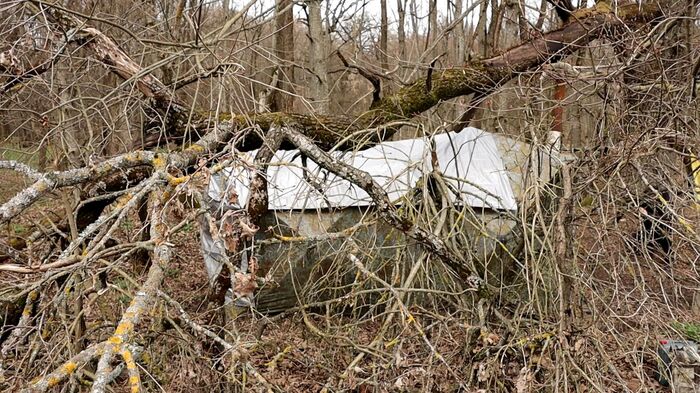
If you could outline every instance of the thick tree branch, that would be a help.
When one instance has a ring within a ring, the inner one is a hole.
[[[442,101],[475,93],[488,95],[500,86],[520,73],[535,69],[544,63],[556,61],[594,40],[603,36],[616,33],[620,28],[647,23],[663,15],[661,5],[654,3],[647,3],[640,6],[635,3],[617,7],[616,13],[604,5],[574,12],[569,22],[561,28],[510,49],[501,55],[488,59],[470,62],[463,67],[447,69],[440,72],[434,72],[429,82],[423,78],[391,95],[383,97],[376,101],[370,110],[355,118],[279,113],[271,113],[233,116],[222,116],[213,119],[200,113],[192,115],[180,101],[155,77],[145,72],[110,39],[96,29],[87,27],[80,29],[84,45],[95,52],[96,57],[122,78],[135,81],[139,90],[154,102],[151,106],[167,116],[162,116],[165,120],[166,140],[182,138],[192,128],[203,134],[225,122],[234,128],[243,128],[253,123],[266,132],[272,124],[285,124],[301,131],[325,150],[333,148],[342,141],[340,148],[347,149],[379,142],[393,135],[397,131],[394,127],[371,135],[352,136],[362,130],[413,117],[433,107]],[[251,134],[246,138],[242,138],[237,147],[243,150],[258,149],[263,142],[259,135]],[[65,27],[77,26],[77,22],[62,16],[58,10],[50,9],[54,22]],[[145,147],[155,147],[162,138],[154,134],[143,142]]]
[[[230,118],[231,122],[245,124],[252,121],[266,131],[273,124],[286,124],[301,131],[325,150],[333,148],[348,149],[375,143],[390,137],[396,132],[396,128],[387,128],[377,133],[363,134],[359,131],[412,117],[428,110],[442,101],[470,94],[488,95],[500,86],[520,73],[535,69],[545,63],[556,61],[594,40],[608,34],[613,34],[621,28],[630,25],[647,23],[663,15],[659,4],[644,4],[641,8],[636,4],[628,4],[618,7],[616,16],[608,7],[595,7],[575,12],[571,21],[562,28],[512,48],[503,54],[489,59],[470,62],[465,67],[448,69],[433,74],[430,81],[431,89],[427,89],[427,80],[421,79],[391,95],[382,98],[369,110],[356,118],[336,117],[278,113],[243,115]],[[260,147],[261,139],[252,135],[236,146],[244,151]]]
[[[372,85],[374,90],[373,91],[372,105],[379,101],[381,97],[381,80],[378,75],[367,70],[361,67],[354,64],[350,64],[344,56],[340,50],[336,51],[337,55],[345,67],[348,68],[356,69],[360,75],[369,81]]]
[[[53,24],[57,30],[66,31],[67,42],[74,42],[93,52],[96,59],[101,62],[112,72],[127,81],[133,81],[138,89],[147,99],[147,106],[158,113],[160,117],[165,119],[165,128],[167,133],[173,133],[175,129],[185,129],[188,121],[193,119],[187,106],[174,95],[173,89],[166,86],[157,78],[134,61],[110,38],[97,29],[87,26],[71,15],[62,12],[58,9],[41,1],[32,1],[27,3],[28,7],[38,14],[45,15],[49,23]]]
[[[34,393],[45,392],[62,382],[73,374],[78,369],[84,366],[98,356],[108,344],[104,342],[102,343],[94,344],[76,355],[52,372],[32,383],[32,384],[22,391],[24,393]]]
[[[165,214],[163,210],[162,192],[153,191],[149,198],[149,206],[151,221],[151,239],[155,244],[151,266],[147,278],[142,287],[135,295],[113,334],[107,341],[107,345],[101,355],[91,392],[104,392],[108,382],[111,369],[110,364],[112,357],[118,353],[123,359],[129,372],[129,381],[132,392],[140,392],[140,378],[134,362],[133,356],[127,346],[133,335],[134,329],[154,304],[164,276],[165,269],[170,261],[172,253],[171,246],[167,241],[165,224],[163,220]]]
[[[0,207],[0,224],[7,222],[46,194],[58,188],[76,185],[107,175],[116,171],[146,164],[152,164],[157,159],[157,155],[152,152],[144,152],[138,151],[119,156],[96,165],[62,172],[50,172],[40,175],[32,175],[37,179],[30,187],[26,188]],[[10,162],[0,162],[0,166],[11,166]]]

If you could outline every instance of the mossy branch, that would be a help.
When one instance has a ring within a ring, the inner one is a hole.
[[[443,101],[471,94],[487,95],[522,72],[533,70],[545,63],[557,61],[595,39],[614,34],[624,27],[648,23],[663,15],[661,4],[655,3],[639,4],[631,3],[617,7],[616,13],[602,3],[597,6],[572,12],[566,24],[560,28],[512,48],[500,55],[488,59],[471,61],[463,66],[432,73],[429,79],[422,78],[392,94],[376,100],[368,111],[356,117],[334,116],[321,116],[313,114],[267,113],[212,117],[205,113],[192,114],[168,88],[154,76],[144,70],[117,46],[115,42],[98,30],[85,25],[53,8],[48,13],[50,21],[64,29],[76,29],[83,45],[114,73],[125,80],[133,81],[147,99],[148,107],[158,113],[159,128],[165,130],[164,135],[147,135],[141,148],[150,148],[175,140],[180,140],[192,129],[201,135],[225,122],[235,129],[252,127],[265,133],[273,124],[289,126],[302,132],[325,150],[333,148],[349,149],[373,144],[390,137],[397,131],[397,127],[381,127],[393,122],[405,120],[431,109]],[[236,143],[240,150],[250,150],[260,148],[263,139],[259,133],[250,132]],[[364,133],[359,131],[376,128],[382,132]],[[283,144],[282,149],[291,147]],[[33,2],[44,6],[43,2]]]

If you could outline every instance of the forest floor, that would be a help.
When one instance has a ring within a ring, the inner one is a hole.
[[[205,339],[195,337],[181,324],[178,312],[161,304],[138,328],[137,342],[147,344],[139,362],[146,391],[184,392],[237,391],[245,387],[258,391],[266,386],[241,367],[248,361],[269,384],[288,392],[317,392],[328,386],[358,392],[455,392],[516,391],[520,393],[535,392],[554,383],[568,371],[571,391],[593,391],[592,382],[599,383],[612,376],[617,380],[612,391],[664,391],[653,377],[656,365],[651,345],[639,342],[630,345],[625,340],[636,340],[634,329],[628,329],[628,337],[611,337],[590,325],[590,316],[583,318],[565,337],[557,333],[558,321],[530,321],[513,330],[504,323],[487,328],[470,325],[458,313],[412,306],[409,310],[413,320],[398,318],[384,334],[385,339],[375,346],[374,341],[387,314],[368,316],[330,315],[322,309],[271,316],[247,312],[227,324],[223,322],[221,305],[213,302],[200,250],[198,228],[194,224],[185,226],[170,239],[175,246],[175,257],[167,268],[163,291],[180,303],[195,322],[212,330],[244,350],[238,359],[233,360]],[[146,268],[140,261],[130,260],[112,268],[108,278],[110,290],[101,295],[91,294],[85,308],[88,343],[108,339],[138,287],[133,283],[144,282]],[[32,224],[51,214],[60,214],[62,204],[59,195],[38,204],[2,232],[4,238],[25,236]],[[52,355],[12,379],[13,388],[21,386],[28,380],[61,364]],[[1,172],[0,202],[4,202],[27,185],[21,177]],[[137,239],[138,219],[134,214],[122,225],[116,240],[124,242]],[[41,276],[0,274],[0,285],[37,280]],[[53,352],[66,342],[46,339],[33,350]],[[115,391],[128,391],[126,373],[116,381]],[[84,281],[87,287],[96,280],[97,269],[89,269]],[[559,362],[575,363],[578,370],[557,367]],[[610,370],[601,370],[601,353],[610,358],[604,359]],[[18,356],[15,360],[21,370],[26,357]],[[645,321],[629,320],[633,326],[644,326]],[[597,370],[601,374],[589,378],[589,370]],[[364,358],[349,367],[358,356],[364,353]],[[50,291],[57,294],[61,289],[54,285]]]

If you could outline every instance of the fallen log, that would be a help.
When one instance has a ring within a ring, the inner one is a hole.
[[[472,61],[462,66],[431,72],[429,79],[422,78],[392,94],[380,98],[365,112],[356,117],[342,116],[321,116],[317,114],[271,113],[237,114],[193,112],[168,87],[134,61],[109,38],[97,29],[87,27],[74,17],[65,15],[60,9],[49,3],[33,1],[36,12],[46,16],[49,22],[62,31],[72,31],[73,41],[91,51],[96,59],[121,78],[133,82],[146,99],[146,107],[154,113],[160,124],[147,124],[146,128],[154,132],[145,136],[140,148],[151,148],[174,141],[181,141],[185,135],[202,135],[224,124],[239,131],[254,126],[256,132],[248,132],[236,142],[238,150],[252,150],[261,147],[263,134],[274,125],[284,125],[302,133],[324,150],[357,148],[373,144],[389,138],[399,129],[391,123],[406,120],[426,111],[444,101],[469,94],[488,95],[519,74],[536,69],[543,64],[558,61],[596,39],[609,36],[653,22],[664,15],[664,9],[660,3],[631,3],[618,6],[613,11],[608,4],[602,2],[593,7],[572,12],[562,27],[514,47],[495,57]],[[294,148],[288,143],[281,145],[282,150]]]

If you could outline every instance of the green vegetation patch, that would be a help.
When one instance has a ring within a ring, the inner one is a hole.
[[[698,342],[700,342],[700,323],[689,323],[673,322],[672,327],[684,336],[684,338]]]

